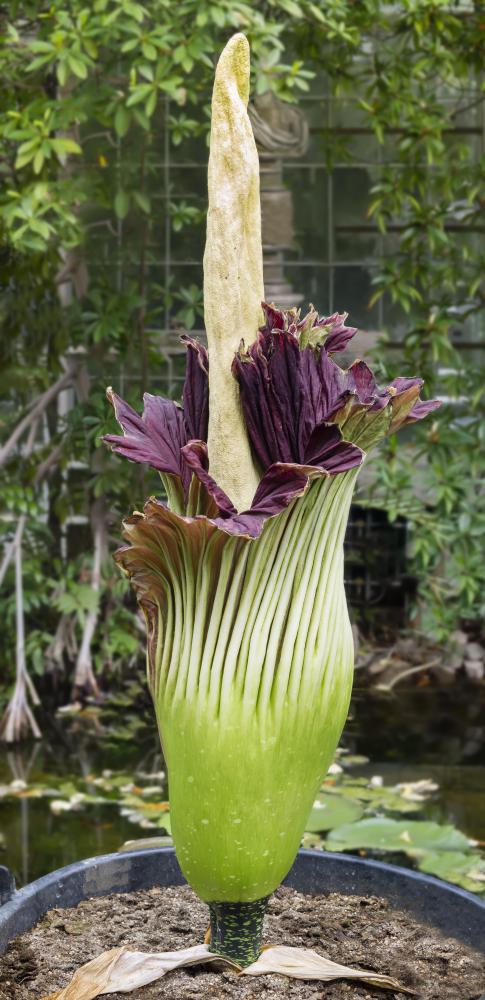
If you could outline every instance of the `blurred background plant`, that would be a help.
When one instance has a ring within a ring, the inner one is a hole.
[[[364,480],[358,500],[360,510],[384,511],[386,524],[406,527],[406,561],[400,584],[406,598],[403,613],[392,616],[391,629],[413,621],[443,644],[459,625],[478,638],[483,618],[484,564],[479,552],[484,526],[482,314],[485,300],[483,281],[483,9],[465,0],[407,0],[391,7],[377,1],[262,0],[257,6],[235,0],[183,0],[178,4],[96,0],[89,8],[76,0],[69,4],[14,2],[3,5],[0,62],[4,85],[0,113],[1,161],[0,230],[2,275],[1,405],[3,497],[0,576],[5,619],[0,665],[4,706],[15,692],[2,726],[9,741],[36,729],[28,699],[56,703],[105,691],[144,669],[143,629],[126,586],[111,563],[121,518],[161,488],[155,475],[125,466],[99,446],[100,435],[113,428],[103,389],[110,382],[137,408],[144,390],[180,397],[185,357],[178,338],[184,329],[200,332],[209,97],[215,61],[229,34],[244,29],[253,47],[253,94],[275,93],[282,101],[298,103],[310,126],[310,146],[302,161],[285,163],[284,179],[293,196],[295,238],[285,255],[285,277],[323,312],[349,309],[351,321],[373,335],[368,342],[383,374],[423,374],[428,392],[446,400],[431,427],[415,428],[397,453],[393,438],[383,448],[373,481]],[[351,602],[363,573],[361,564],[349,583]],[[374,625],[364,598],[360,618],[367,627]]]

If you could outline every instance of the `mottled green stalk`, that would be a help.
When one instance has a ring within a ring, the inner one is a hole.
[[[261,951],[263,923],[269,896],[252,902],[218,902],[209,903],[211,935],[210,948],[213,953],[228,957],[242,967],[249,965],[257,959]]]

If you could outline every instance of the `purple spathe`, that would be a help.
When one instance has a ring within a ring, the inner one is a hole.
[[[280,310],[262,302],[266,322],[246,351],[243,341],[233,361],[233,372],[238,384],[248,435],[262,476],[249,510],[238,512],[233,503],[210,474],[207,438],[209,404],[208,378],[209,358],[204,346],[187,336],[182,338],[188,350],[182,405],[145,392],[143,416],[139,415],[111,389],[107,391],[123,435],[106,435],[103,440],[117,453],[135,462],[146,463],[163,474],[173,477],[180,483],[180,505],[171,515],[187,524],[204,521],[227,534],[254,539],[261,533],[265,520],[282,512],[292,501],[305,493],[313,479],[344,473],[360,465],[365,454],[355,441],[346,439],[346,432],[352,439],[352,415],[356,412],[359,421],[388,408],[387,427],[391,432],[403,424],[420,419],[439,405],[439,401],[420,401],[421,378],[398,378],[386,388],[379,388],[367,363],[357,360],[344,372],[329,355],[346,347],[356,330],[345,325],[346,313],[320,318],[312,306],[303,320],[297,310]],[[164,503],[153,500],[163,518]]]
[[[335,473],[348,470],[362,462],[362,453],[357,446],[361,441],[346,441],[346,418],[357,411],[366,412],[375,413],[388,407],[388,428],[391,433],[405,423],[419,419],[438,406],[439,402],[417,403],[423,381],[419,378],[398,378],[384,389],[379,387],[369,366],[359,358],[344,372],[329,355],[337,343],[345,347],[355,330],[344,326],[345,314],[322,318],[312,309],[301,322],[297,310],[282,311],[263,303],[265,321],[255,341],[246,349],[243,341],[233,361],[233,372],[239,384],[245,421],[253,449],[263,469],[278,461],[306,464]],[[351,426],[347,424],[347,432],[353,440]]]

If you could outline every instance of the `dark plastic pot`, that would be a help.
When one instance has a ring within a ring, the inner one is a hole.
[[[391,905],[438,929],[485,954],[485,903],[469,893],[432,877],[379,862],[342,855],[302,849],[284,884],[311,895],[338,891],[347,895],[375,895],[388,899]],[[147,889],[156,886],[185,884],[172,847],[94,857],[55,871],[15,892],[9,870],[0,868],[0,927],[0,955],[17,935],[33,927],[51,907],[71,907],[89,897]]]

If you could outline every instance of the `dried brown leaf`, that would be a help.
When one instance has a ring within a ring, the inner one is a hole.
[[[383,988],[387,988],[409,993],[413,992],[400,984],[394,979],[388,976],[370,971],[353,969],[333,962],[312,950],[283,946],[273,946],[264,949],[257,961],[243,970],[243,975],[259,975],[275,973],[287,976],[291,978],[326,981],[330,981],[341,978],[352,979],[357,979]]]
[[[412,993],[391,977],[370,971],[358,970],[339,965],[310,950],[280,946],[271,946],[264,950],[256,962],[243,970],[229,961],[211,953],[205,944],[174,952],[160,953],[133,952],[123,947],[111,949],[78,969],[67,986],[41,1000],[93,1000],[100,995],[118,992],[127,993],[160,978],[175,968],[214,961],[224,961],[242,974],[255,976],[276,973],[293,978],[329,981],[340,978],[356,979],[381,987]]]
[[[220,960],[220,956],[211,954],[205,945],[197,945],[180,951],[163,953],[146,953],[131,951],[124,947],[111,949],[78,969],[69,984],[61,990],[41,999],[43,1000],[93,1000],[100,995],[118,992],[129,992],[160,978],[173,969],[184,966]]]

